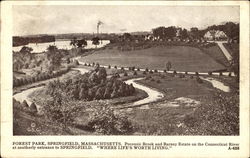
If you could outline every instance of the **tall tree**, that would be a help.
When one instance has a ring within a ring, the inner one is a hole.
[[[92,39],[92,44],[96,46],[96,48],[98,44],[99,45],[100,44],[99,39],[100,41],[99,37],[95,37],[93,38]]]

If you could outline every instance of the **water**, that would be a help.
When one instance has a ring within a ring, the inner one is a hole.
[[[212,83],[213,87],[214,87],[221,90],[225,92],[230,92],[230,87],[225,85],[223,85],[225,84],[213,78],[207,77],[208,78],[200,77],[202,79],[211,83]]]
[[[27,45],[25,46],[30,47],[33,49],[32,53],[40,53],[46,51],[46,49],[47,49],[49,45],[54,45],[59,49],[66,49],[68,50],[72,48],[72,45],[70,45],[70,40],[67,40],[63,41],[59,41],[43,43],[30,43]],[[87,46],[84,48],[87,49],[96,48],[96,46],[92,44],[92,41],[91,40],[87,40]],[[98,46],[97,44],[97,48],[100,48],[106,45],[111,42],[108,40],[102,40]],[[16,46],[18,47],[13,47],[12,50],[15,51],[20,51],[23,46]]]

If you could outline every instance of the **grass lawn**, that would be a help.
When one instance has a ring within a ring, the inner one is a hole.
[[[171,61],[173,70],[182,71],[196,71],[203,72],[219,70],[226,68],[217,62],[211,57],[203,52],[199,49],[194,47],[184,46],[157,46],[151,48],[139,50],[129,51],[122,51],[115,49],[108,49],[97,51],[90,55],[84,57],[79,60],[84,62],[88,62],[93,63],[91,62],[99,63],[105,65],[114,65],[126,67],[132,66],[144,68],[149,67],[147,68],[154,69],[166,69],[165,65],[167,61]]]
[[[198,83],[195,77],[192,79],[186,75],[185,78],[179,78],[178,75],[175,76],[167,74],[164,75],[154,74],[146,79],[138,81],[137,82],[157,89],[164,93],[165,96],[163,101],[149,104],[148,109],[135,108],[127,113],[130,119],[133,123],[134,127],[136,127],[136,134],[141,135],[186,135],[185,120],[188,116],[193,114],[197,109],[201,108],[205,105],[213,104],[214,98],[213,94],[217,92],[228,95],[228,96],[236,94],[232,93],[225,93],[213,88],[211,84],[207,82],[203,81],[203,83]],[[170,102],[180,97],[190,98],[200,102],[200,104],[194,107],[183,106],[179,106],[175,107],[167,106]],[[226,77],[222,79],[224,81],[233,82],[233,78]],[[206,108],[211,108],[213,107],[206,106]],[[205,113],[201,115],[207,115]],[[229,113],[230,111],[226,112]]]
[[[228,66],[229,64],[229,63],[227,59],[221,50],[218,45],[214,45],[216,46],[212,46],[207,48],[202,48],[202,49],[205,53],[211,57],[216,61],[221,64],[225,66]]]

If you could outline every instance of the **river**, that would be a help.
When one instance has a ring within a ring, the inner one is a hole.
[[[70,40],[67,40],[63,41],[59,41],[43,43],[30,43],[27,45],[24,46],[31,47],[33,49],[32,53],[40,53],[46,51],[46,49],[47,49],[49,45],[54,45],[59,49],[66,49],[68,50],[72,48],[72,45],[70,45]],[[108,40],[102,40],[98,46],[97,44],[97,48],[99,48],[103,47],[109,43],[111,42]],[[87,46],[84,48],[87,49],[96,48],[96,46],[92,44],[92,41],[91,40],[87,40]],[[16,51],[20,51],[23,46],[18,46],[16,47],[12,47],[12,50],[18,52]]]

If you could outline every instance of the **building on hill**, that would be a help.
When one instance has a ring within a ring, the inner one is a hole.
[[[218,30],[210,30],[206,32],[204,36],[205,39],[208,40],[227,40],[228,38],[226,34],[222,31]]]

